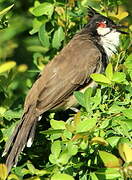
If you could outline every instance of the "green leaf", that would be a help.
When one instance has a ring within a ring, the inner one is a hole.
[[[16,62],[14,61],[10,61],[6,62],[0,65],[0,73],[5,73],[3,72],[9,71],[16,66]]]
[[[106,68],[105,72],[106,76],[109,80],[112,80],[113,74],[113,68],[111,63],[109,63]]]
[[[121,162],[117,157],[110,153],[103,151],[99,151],[99,155],[103,162],[105,166],[106,167],[110,168],[121,167],[122,163]]]
[[[91,98],[92,102],[94,103],[92,107],[92,109],[95,109],[101,102],[101,90],[99,89],[97,89],[97,91],[94,97]]]
[[[57,160],[55,156],[52,154],[50,154],[49,157],[49,161],[53,164],[57,164]]]
[[[51,178],[51,180],[73,180],[75,179],[71,176],[67,174],[62,174],[56,173],[58,174],[54,174]]]
[[[27,166],[28,168],[32,174],[35,174],[36,169],[35,168],[33,165],[33,163],[32,165],[29,161],[27,164]]]
[[[68,151],[71,156],[72,154],[72,156],[77,154],[78,150],[78,146],[73,144],[73,142],[69,142],[68,145]]]
[[[90,173],[90,176],[91,180],[98,180],[98,179],[95,173]]]
[[[132,53],[127,57],[126,61],[132,61]]]
[[[123,110],[122,112],[124,115],[125,116],[130,119],[132,119],[132,109],[125,109],[127,110]]]
[[[128,163],[132,162],[132,148],[130,147],[129,146],[127,143],[119,143],[118,146],[119,153],[123,160]]]
[[[5,15],[14,5],[14,4],[10,6],[1,11],[0,10],[0,15],[1,17]]]
[[[106,169],[100,168],[99,170],[95,172],[95,173],[99,179],[100,180],[104,180],[105,177],[105,180],[114,180],[121,177],[121,175],[119,169],[120,168],[106,168],[108,169],[104,168]]]
[[[84,95],[85,103],[85,107],[87,111],[87,112],[91,111],[91,101],[90,100],[92,95],[93,89],[91,88],[89,88],[85,90]]]
[[[108,143],[113,147],[111,148],[117,147],[117,144],[120,138],[121,137],[115,136],[111,136],[113,137],[110,137],[106,139]]]
[[[58,160],[59,163],[63,165],[67,164],[69,160],[71,157],[71,156],[68,151],[69,150],[67,150],[63,151],[60,155],[60,156]]]
[[[98,136],[94,137],[91,139],[91,143],[95,143],[99,144],[103,146],[108,146],[108,143],[104,138],[100,137],[96,137]]]
[[[52,128],[55,129],[66,129],[65,124],[65,122],[63,121],[51,120],[50,123]]]
[[[53,49],[54,48],[58,49],[61,45],[61,42],[64,40],[65,36],[64,32],[62,27],[59,27],[58,30],[55,31],[54,34],[52,42]]]
[[[95,74],[91,74],[90,76],[94,81],[103,83],[107,84],[111,84],[111,82],[107,77],[102,74],[93,73]]]
[[[16,126],[19,122],[17,120],[15,123],[11,123],[13,124],[9,127],[5,129],[4,127],[2,130],[3,136],[3,140],[7,141],[7,140],[12,134]]]
[[[65,131],[62,129],[58,129],[52,130],[54,129],[48,129],[50,130],[41,131],[41,134],[46,134],[50,135],[54,134],[63,133]]]
[[[8,177],[8,180],[20,180],[19,177],[14,174],[10,174]]]
[[[22,110],[18,111],[15,111],[9,110],[5,112],[3,116],[8,120],[11,120],[16,118],[20,118],[22,115]]]
[[[76,98],[78,102],[81,106],[85,107],[85,101],[84,94],[82,92],[76,91],[73,93]]]
[[[32,12],[34,16],[38,16],[47,15],[50,19],[52,15],[54,10],[54,5],[50,3],[46,2],[44,3],[42,3],[33,9]]]
[[[46,30],[45,29],[45,24],[43,24],[40,28],[38,34],[39,35],[39,39],[41,43],[44,47],[49,48],[50,45],[49,36]]]
[[[113,104],[109,109],[109,111],[108,109],[109,113],[117,113],[122,112],[125,108],[126,107],[115,105],[117,104]]]
[[[125,81],[126,81],[126,77],[125,73],[121,72],[115,72],[113,76],[112,81],[117,83],[121,83]]]
[[[7,172],[7,168],[5,164],[0,164],[0,180],[6,180],[8,173]]]
[[[33,21],[33,28],[29,33],[32,35],[38,32],[42,24],[41,20],[40,22],[36,17]]]
[[[51,149],[52,154],[56,157],[54,158],[58,158],[61,151],[61,145],[59,140],[58,140],[56,142],[55,140],[52,144]]]
[[[78,123],[76,127],[76,132],[79,133],[89,131],[91,129],[95,127],[97,120],[96,118],[91,118],[89,119],[83,120]]]

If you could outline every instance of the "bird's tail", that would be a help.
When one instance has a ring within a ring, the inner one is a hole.
[[[38,118],[34,113],[32,110],[32,107],[30,110],[30,107],[28,113],[24,114],[20,122],[16,127],[12,135],[7,143],[6,142],[4,153],[3,151],[3,155],[4,157],[7,153],[6,166],[7,164],[8,174],[13,166],[17,164],[18,158],[19,155],[27,143],[28,148],[29,147],[30,147],[32,143],[34,138],[35,130]]]

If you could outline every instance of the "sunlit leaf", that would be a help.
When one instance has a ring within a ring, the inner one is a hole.
[[[5,73],[3,72],[9,71],[16,66],[16,62],[14,61],[10,61],[6,62],[0,65],[0,73]]]
[[[113,74],[113,68],[111,63],[110,62],[107,66],[105,71],[106,77],[110,79],[111,80],[112,80]]]
[[[88,117],[88,119],[81,121],[77,124],[76,129],[77,133],[85,132],[90,130],[91,129],[95,127],[97,120],[96,118],[91,118],[89,119]]]
[[[58,157],[61,151],[61,144],[59,140],[58,141],[54,141],[52,144],[51,149],[52,154],[56,157],[54,158],[58,158]]]
[[[63,165],[67,164],[70,158],[71,158],[71,154],[67,151],[69,150],[64,150],[66,151],[63,151],[60,155],[58,159],[58,162]]]
[[[2,16],[6,14],[14,5],[13,3],[12,5],[8,7],[1,11],[0,12],[0,16]]]
[[[7,174],[8,176],[7,172],[7,168],[5,164],[0,164],[0,179],[2,180],[6,180]]]
[[[131,149],[127,143],[119,143],[118,146],[118,148],[120,155],[124,161],[128,163],[131,162],[132,162],[132,147]]]
[[[46,15],[50,18],[52,16],[54,8],[54,5],[50,3],[46,2],[42,3],[33,9],[32,13],[34,14],[32,15],[39,16]]]
[[[69,142],[68,145],[68,151],[71,156],[72,154],[72,156],[77,154],[78,150],[78,146],[73,144],[73,142]]]
[[[125,116],[130,119],[132,119],[132,109],[126,109],[122,111]]]
[[[74,117],[74,124],[75,126],[79,123],[81,119],[80,120],[81,116],[81,112],[80,111],[76,113]]]
[[[55,129],[66,129],[65,124],[65,122],[63,121],[51,120],[50,123],[52,128]]]
[[[19,73],[20,72],[24,72],[27,71],[28,67],[26,64],[22,64],[20,65],[19,65],[17,69]]]
[[[18,176],[14,174],[11,174],[8,176],[8,180],[20,180]]]
[[[90,173],[91,180],[98,180],[98,179],[95,173]]]
[[[93,90],[92,88],[87,88],[84,93],[85,105],[85,107],[88,113],[89,112],[91,111],[91,106],[90,101],[91,103],[91,98]]]
[[[94,81],[103,83],[107,84],[111,84],[111,82],[107,77],[102,74],[99,74],[95,73],[90,75],[91,77]]]
[[[114,13],[110,13],[109,15],[114,17],[120,20],[121,20],[128,16],[128,12],[124,10],[124,9],[121,5],[118,9],[118,14]]]
[[[75,179],[71,176],[67,174],[61,174],[57,173],[59,174],[54,174],[51,178],[51,180],[73,180]]]
[[[113,74],[112,81],[113,81],[117,83],[121,83],[125,81],[126,79],[126,74],[123,72],[116,72]]]
[[[121,174],[119,170],[119,168],[104,168],[106,169],[100,168],[99,170],[95,172],[95,173],[99,179],[99,180],[103,180],[105,176],[105,180],[114,180],[120,178],[121,178]]]
[[[120,167],[122,164],[121,160],[114,155],[105,151],[99,151],[99,155],[103,162],[105,167],[112,168],[112,167],[115,168],[116,167]]]
[[[108,142],[105,140],[103,139],[105,138],[99,137],[94,137],[93,139],[92,137],[91,143],[95,143],[100,144],[104,146],[108,146]]]

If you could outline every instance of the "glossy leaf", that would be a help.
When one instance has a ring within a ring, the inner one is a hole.
[[[0,164],[0,179],[2,180],[6,180],[7,174],[8,176],[7,172],[7,168],[5,164]]]
[[[91,74],[91,77],[94,81],[107,84],[111,84],[111,82],[107,77],[102,74],[101,74],[93,73],[95,74]]]
[[[130,119],[132,119],[132,109],[126,109],[122,111],[125,116]]]
[[[58,159],[58,162],[63,165],[67,164],[70,158],[71,158],[71,154],[67,151],[69,150],[64,150],[66,151],[63,151],[60,155]]]
[[[94,137],[93,139],[92,137],[91,143],[96,143],[104,146],[108,146],[108,142],[105,140],[103,139],[105,138],[99,137]]]
[[[66,122],[62,121],[51,120],[50,123],[52,128],[55,129],[66,129],[65,124],[65,123]]]
[[[126,76],[125,73],[121,72],[115,72],[113,76],[112,81],[116,82],[117,83],[121,83],[125,81],[126,80]]]
[[[52,154],[56,157],[54,158],[58,158],[58,157],[61,151],[61,144],[59,140],[58,141],[54,141],[52,144],[51,149]]]
[[[67,174],[61,174],[57,173],[59,174],[54,174],[51,178],[51,180],[73,180],[75,179],[71,176]]]
[[[39,16],[46,15],[50,18],[52,16],[54,8],[53,4],[46,2],[44,3],[42,3],[33,9],[32,13],[34,14],[32,15]]]
[[[124,161],[128,163],[131,162],[132,162],[132,148],[130,148],[130,146],[126,143],[119,143],[118,146],[118,148],[120,155]]]
[[[111,63],[109,63],[106,68],[105,73],[107,78],[109,78],[109,80],[112,80],[113,74],[113,68]]]
[[[97,121],[96,118],[91,118],[89,119],[88,119],[81,121],[77,124],[76,131],[78,133],[89,131],[91,129],[95,127]]]
[[[85,103],[85,107],[87,111],[87,112],[91,111],[91,98],[93,89],[91,88],[89,88],[85,90],[84,95]]]
[[[16,62],[14,61],[10,61],[6,62],[0,65],[0,73],[5,73],[3,72],[9,71],[16,66]]]
[[[103,180],[105,176],[105,180],[114,180],[118,178],[121,178],[121,174],[119,170],[119,168],[106,168],[104,169],[102,168],[97,171],[95,173],[99,179],[99,180]]]
[[[72,156],[77,154],[78,150],[78,146],[73,144],[73,142],[69,142],[68,145],[68,151],[71,156],[72,154]]]
[[[0,12],[0,17],[4,16],[14,5],[13,3],[12,5],[8,7],[1,11]]]
[[[114,155],[105,151],[99,151],[99,155],[103,162],[105,167],[111,168],[120,167],[122,164],[121,160]]]

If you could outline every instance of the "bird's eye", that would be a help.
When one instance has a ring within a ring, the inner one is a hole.
[[[106,21],[99,21],[101,22],[97,22],[97,27],[104,28],[108,27],[107,26]]]

